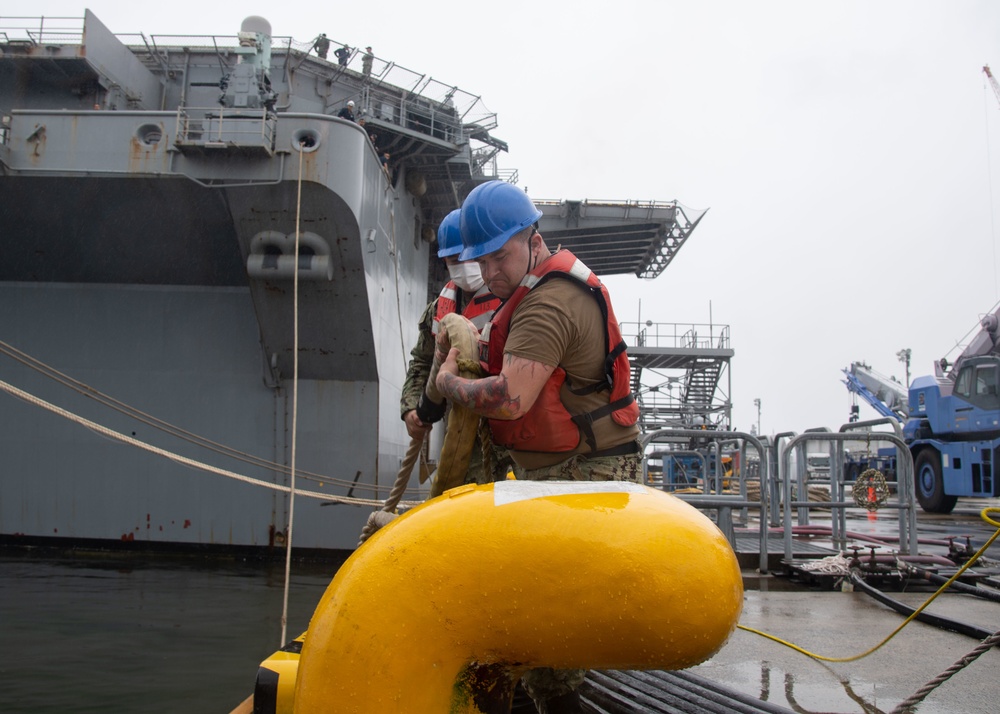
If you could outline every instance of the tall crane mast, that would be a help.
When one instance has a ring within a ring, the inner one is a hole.
[[[982,69],[986,75],[995,94],[997,98],[998,102],[1000,102],[1000,84],[994,77],[990,70],[989,65],[984,65]]]

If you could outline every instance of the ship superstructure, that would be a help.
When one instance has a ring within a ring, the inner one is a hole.
[[[0,381],[24,394],[0,404],[0,534],[6,539],[59,539],[270,547],[283,543],[291,510],[288,492],[293,464],[298,488],[342,498],[385,499],[409,442],[398,414],[398,399],[420,313],[442,280],[433,242],[437,224],[479,181],[515,177],[497,170],[496,157],[507,145],[490,134],[498,123],[478,97],[376,57],[354,52],[344,65],[312,55],[309,45],[273,35],[265,18],[247,17],[236,36],[117,36],[88,11],[83,21],[0,19]],[[655,277],[665,268],[701,218],[676,203],[541,201],[543,232],[579,254],[598,273]],[[294,540],[297,548],[352,548],[372,507],[306,497],[296,500]],[[62,414],[21,400],[29,395],[67,410]],[[236,481],[232,473],[272,485],[268,488]],[[353,101],[354,121],[337,115]],[[110,432],[96,435],[86,428],[92,421]],[[423,499],[415,480],[408,498]],[[185,458],[221,473],[206,473]]]

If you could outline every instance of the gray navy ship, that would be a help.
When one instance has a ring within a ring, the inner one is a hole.
[[[83,545],[157,549],[216,548],[259,553],[281,548],[294,515],[294,547],[303,553],[353,549],[370,512],[389,494],[409,442],[397,403],[421,311],[445,280],[434,246],[437,224],[481,181],[518,178],[496,166],[507,145],[492,134],[498,122],[478,96],[353,48],[330,62],[309,42],[274,36],[266,19],[249,16],[234,36],[115,35],[89,10],[82,20],[0,18],[0,389],[0,543],[31,545]],[[662,272],[701,219],[674,202],[540,200],[542,234],[576,253],[600,275],[629,274],[652,279]],[[415,476],[403,500],[422,501],[427,495]],[[351,101],[355,117],[339,116]]]

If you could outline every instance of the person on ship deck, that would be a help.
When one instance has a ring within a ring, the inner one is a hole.
[[[354,112],[355,102],[350,99],[347,103],[337,114],[338,118],[342,118],[354,122],[355,118]]]

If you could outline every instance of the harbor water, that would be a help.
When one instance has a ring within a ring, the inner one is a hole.
[[[217,559],[122,556],[102,554],[45,556],[0,553],[0,628],[5,656],[0,659],[0,689],[3,693],[2,711],[33,714],[62,713],[155,712],[159,713],[228,712],[251,693],[258,664],[280,646],[285,568],[283,562],[251,563]],[[288,639],[303,632],[338,563],[294,565],[289,582]]]

